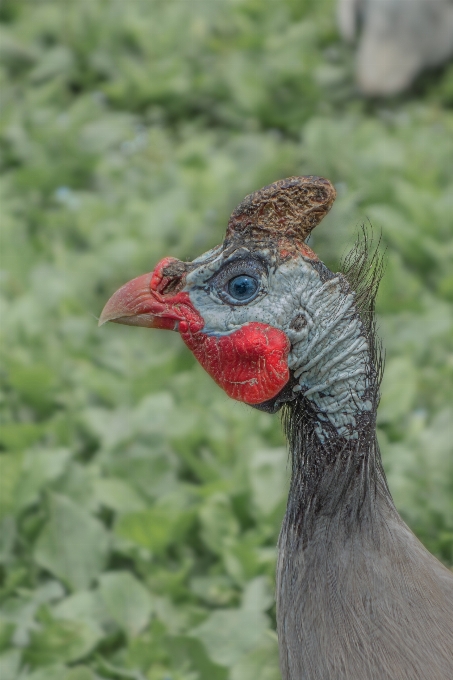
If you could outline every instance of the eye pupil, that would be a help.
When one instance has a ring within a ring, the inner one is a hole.
[[[257,280],[250,276],[244,275],[240,275],[231,279],[228,285],[228,292],[232,298],[242,301],[252,297],[257,290],[258,286]]]

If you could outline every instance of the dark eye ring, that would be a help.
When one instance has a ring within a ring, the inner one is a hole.
[[[235,300],[242,302],[244,302],[254,297],[259,287],[258,282],[253,276],[242,274],[231,278],[227,285],[227,290],[230,297]]]
[[[232,305],[246,305],[266,293],[266,285],[265,285],[267,270],[265,265],[259,258],[251,257],[249,253],[246,257],[237,257],[227,262],[207,283],[208,285],[207,292],[212,291],[215,297],[225,303]]]

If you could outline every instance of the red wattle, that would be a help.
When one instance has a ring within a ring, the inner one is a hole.
[[[271,399],[279,393],[289,379],[289,372],[287,361],[290,345],[288,338],[283,332],[271,326],[256,322],[249,323],[228,335],[216,336],[204,334],[190,323],[186,324],[182,322],[180,326],[181,337],[200,363],[222,389],[233,399],[250,404],[257,404]]]

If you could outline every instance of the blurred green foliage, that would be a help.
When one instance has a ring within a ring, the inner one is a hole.
[[[363,221],[370,220],[387,248],[387,268],[377,306],[388,359],[379,418],[379,435],[390,486],[400,511],[426,546],[447,563],[453,563],[453,458],[452,454],[453,294],[453,69],[449,68],[432,82],[425,78],[420,93],[388,103],[365,103],[353,92],[350,53],[338,42],[332,0],[200,0],[196,2],[153,0],[2,0],[0,6],[2,299],[1,304],[2,361],[0,484],[0,673],[2,680],[279,680],[273,599],[275,546],[284,509],[288,472],[279,421],[228,399],[202,371],[176,335],[114,326],[97,329],[96,318],[109,295],[123,282],[150,269],[165,254],[190,259],[221,240],[230,211],[248,191],[290,174],[324,174],[337,184],[339,200],[310,243],[334,270]]]

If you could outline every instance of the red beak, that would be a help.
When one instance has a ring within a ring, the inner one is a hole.
[[[99,326],[109,321],[122,324],[178,331],[180,322],[193,315],[193,308],[188,298],[187,294],[179,292],[184,284],[184,275],[172,276],[165,276],[164,269],[180,262],[172,258],[166,258],[158,264],[153,272],[138,277],[125,284],[113,294],[104,307],[99,320]],[[171,281],[172,285],[170,294],[165,291]]]

